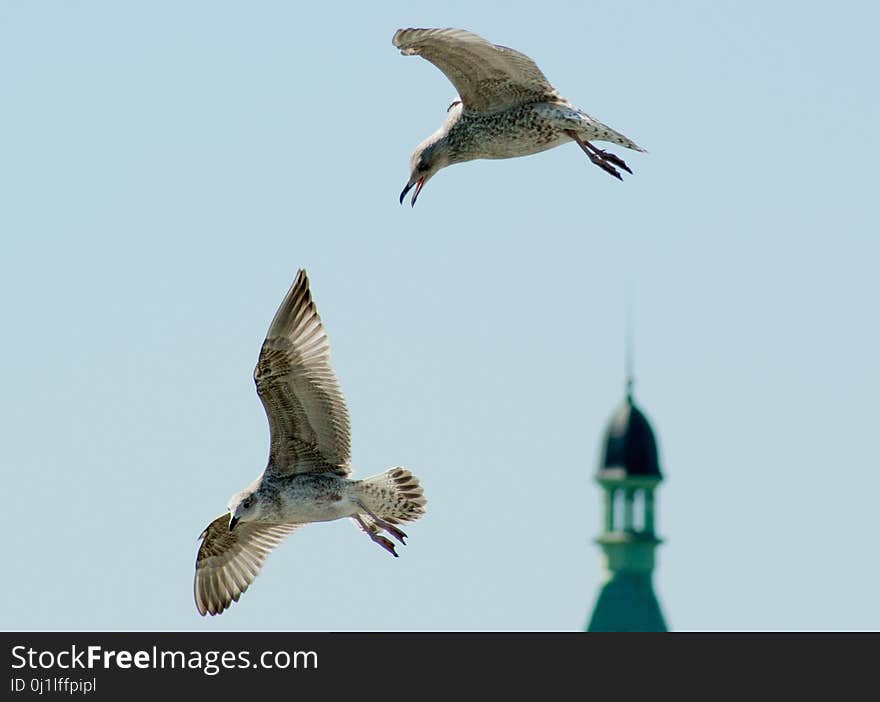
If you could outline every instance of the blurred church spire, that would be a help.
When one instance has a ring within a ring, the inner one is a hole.
[[[655,436],[647,419],[633,400],[632,341],[628,328],[626,394],[624,402],[613,415],[606,430],[601,461],[595,478],[603,492],[603,528],[596,541],[602,549],[605,577],[586,631],[667,631],[667,626],[653,587],[652,579],[655,562],[655,547],[661,543],[655,532],[655,490],[662,479]]]

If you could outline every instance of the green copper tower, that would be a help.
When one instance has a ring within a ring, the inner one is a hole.
[[[625,401],[612,417],[604,438],[604,448],[596,479],[603,492],[603,529],[596,541],[602,549],[606,574],[586,631],[618,631],[659,632],[668,630],[652,583],[656,546],[661,543],[655,532],[655,490],[662,480],[655,437],[647,419],[634,403],[632,395],[632,384],[629,380]]]

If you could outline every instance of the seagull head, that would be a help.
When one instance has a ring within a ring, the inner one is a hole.
[[[262,512],[261,508],[261,504],[257,497],[255,489],[247,489],[233,495],[229,500],[228,507],[230,514],[229,531],[232,531],[239,522],[245,522],[252,521],[259,518]]]
[[[415,188],[411,200],[411,206],[414,206],[419,195],[426,182],[438,171],[449,163],[445,157],[444,150],[438,142],[431,143],[430,139],[418,146],[411,157],[410,166],[410,177],[399,197],[401,205],[405,197],[410,190]]]
[[[415,187],[410,206],[414,206],[421,190],[429,179],[441,169],[460,160],[450,147],[448,136],[450,130],[461,117],[462,107],[460,100],[455,100],[449,107],[447,117],[440,128],[416,147],[410,159],[410,177],[400,196],[400,203],[403,203],[404,198],[411,189]]]

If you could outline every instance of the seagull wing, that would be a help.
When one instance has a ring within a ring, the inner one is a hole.
[[[215,615],[223,612],[246,591],[258,574],[269,552],[300,524],[271,524],[248,522],[238,524],[233,531],[229,531],[229,513],[214,520],[200,535],[202,542],[197,555],[194,583],[194,595],[196,607],[201,615],[210,614]]]
[[[437,66],[455,86],[466,110],[482,112],[492,112],[531,102],[563,100],[537,66],[528,56],[506,47],[495,45],[472,33],[461,29],[430,29],[411,28],[397,30],[391,41],[405,55],[419,55]]]
[[[271,323],[261,350],[254,374],[257,391],[266,412],[270,428],[270,453],[266,474],[280,476],[312,472],[331,472],[346,476],[350,471],[350,421],[338,381],[330,364],[328,339],[312,299],[305,270],[300,270]]]

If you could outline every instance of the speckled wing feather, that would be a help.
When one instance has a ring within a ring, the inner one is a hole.
[[[419,55],[437,66],[455,86],[466,110],[485,112],[492,112],[531,102],[553,101],[562,99],[537,66],[529,57],[512,49],[493,44],[470,32],[459,29],[398,29],[391,41],[405,55]]]
[[[246,591],[259,572],[269,552],[300,525],[296,524],[270,524],[250,522],[239,523],[233,531],[229,531],[229,514],[224,514],[213,521],[200,535],[202,542],[197,555],[194,585],[194,598],[199,613],[215,615],[224,611]]]
[[[312,299],[306,271],[300,270],[271,323],[254,372],[257,391],[265,409],[270,427],[270,454],[266,473],[278,475],[313,472],[332,472],[344,476],[350,472],[350,424],[347,409],[336,377],[330,363],[328,339]]]

